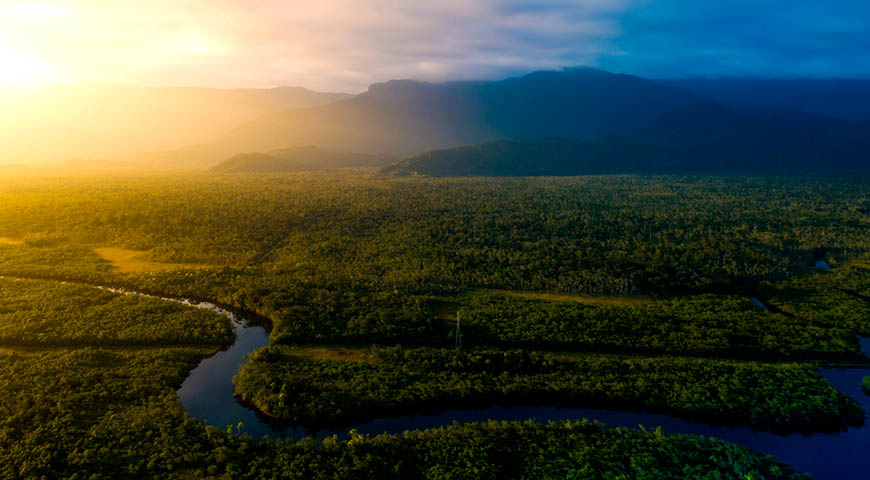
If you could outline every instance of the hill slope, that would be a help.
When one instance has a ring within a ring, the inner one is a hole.
[[[0,160],[26,163],[57,162],[74,158],[119,160],[157,150],[171,149],[215,140],[237,126],[268,114],[295,108],[312,107],[351,97],[345,94],[315,92],[299,87],[284,87],[269,89],[234,89],[124,86],[110,85],[73,84],[46,87],[34,90],[0,89]]]
[[[368,91],[353,98],[314,108],[294,110],[266,116],[236,128],[218,141],[180,151],[166,152],[152,157],[152,161],[162,165],[205,164],[241,151],[266,151],[290,144],[312,145],[368,153],[385,153],[398,156],[410,155],[423,151],[503,138],[526,140],[549,136],[591,139],[604,135],[629,131],[667,112],[688,106],[698,100],[694,94],[637,77],[587,69],[537,72],[521,77],[491,82],[451,82],[440,84],[401,80],[372,85]]]
[[[372,155],[329,150],[311,146],[303,146],[269,151],[265,153],[255,152],[238,154],[212,167],[211,171],[218,173],[267,173],[313,171],[343,168],[382,166],[394,162],[395,158],[382,155]]]
[[[633,76],[586,69],[541,72],[494,82],[452,82],[437,84],[400,80],[372,85],[366,93],[326,105],[268,115],[238,127],[214,143],[163,153],[150,159],[160,165],[209,165],[238,152],[272,150],[289,144],[316,145],[331,149],[406,156],[421,152],[503,139],[523,142],[546,138],[562,138],[596,143],[584,147],[584,157],[602,158],[602,169],[610,159],[642,154],[663,164],[661,168],[644,167],[652,171],[664,171],[679,162],[683,171],[710,170],[710,158],[730,158],[723,167],[753,171],[826,170],[852,170],[866,167],[870,141],[870,125],[783,108],[741,109],[716,103],[691,91]],[[586,170],[601,170],[587,161]],[[689,159],[690,153],[700,165],[697,169]],[[514,166],[524,172],[532,165]],[[547,165],[543,170],[552,171],[557,166]],[[467,155],[467,149],[452,153]]]
[[[725,153],[732,158],[732,165],[759,171],[802,172],[816,171],[823,172],[870,170],[870,125],[854,123],[834,118],[783,109],[768,109],[749,112],[729,109],[713,103],[700,103],[687,108],[673,111],[630,133],[626,138],[636,142],[645,142]]]
[[[513,141],[503,140],[422,153],[385,167],[378,173],[382,176],[411,176],[415,175],[438,176],[558,176],[625,173],[679,173],[702,172],[714,162],[720,169],[725,167],[724,159],[709,152],[650,144],[629,143],[617,140],[587,141],[559,138],[549,138],[533,141]]]
[[[870,79],[850,78],[836,79],[788,78],[686,78],[657,80],[663,84],[685,89],[729,107],[747,110],[778,108],[801,111],[858,122],[870,122]]]
[[[381,169],[380,176],[511,176],[612,174],[618,173],[661,174],[674,173],[834,173],[870,171],[870,129],[834,121],[824,127],[813,123],[823,120],[812,116],[795,116],[790,112],[784,116],[772,111],[768,116],[743,114],[707,105],[701,105],[667,115],[625,136],[593,141],[551,138],[533,141],[498,141],[427,152],[403,160]]]

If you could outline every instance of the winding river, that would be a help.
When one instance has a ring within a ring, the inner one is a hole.
[[[794,434],[786,436],[739,427],[715,426],[684,420],[670,415],[583,408],[560,408],[541,406],[498,406],[477,410],[450,410],[434,415],[419,415],[378,419],[339,430],[311,432],[304,428],[279,428],[237,402],[233,395],[232,378],[246,361],[246,354],[267,345],[269,338],[266,329],[249,323],[239,315],[211,303],[160,297],[168,300],[217,312],[229,318],[234,327],[236,338],[231,347],[203,360],[188,376],[178,391],[182,404],[189,414],[207,424],[224,428],[228,425],[244,424],[242,430],[257,438],[265,436],[297,439],[308,436],[320,438],[333,435],[346,437],[350,428],[366,434],[399,433],[405,430],[426,429],[461,422],[496,420],[525,420],[531,418],[541,422],[552,420],[589,418],[600,421],[612,427],[621,426],[636,428],[640,424],[649,429],[661,426],[664,432],[692,434],[715,437],[775,456],[803,471],[810,473],[818,480],[863,479],[870,475],[870,424],[833,434]],[[860,382],[865,375],[870,375],[870,368],[823,369],[818,372],[840,390],[856,399],[865,408],[870,410],[870,398],[861,391]],[[861,340],[863,350],[870,351],[870,338]],[[113,290],[118,292],[132,294],[136,292]]]

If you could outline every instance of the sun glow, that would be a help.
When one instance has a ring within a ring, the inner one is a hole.
[[[208,2],[198,1],[179,8],[169,0],[157,0],[140,8],[106,0],[58,0],[52,3],[6,2],[0,1],[0,87],[16,87],[33,88],[55,83],[91,82],[170,85],[187,84],[212,84],[209,80],[232,53],[236,53],[234,38],[243,35],[235,30],[235,22],[209,8]],[[198,77],[193,74],[204,68],[208,71]]]
[[[12,49],[0,44],[0,87],[35,88],[43,86],[63,80],[60,67],[30,54]]]
[[[56,44],[59,37],[56,33],[62,23],[73,17],[74,13],[72,9],[51,4],[39,3],[14,3],[0,6],[0,87],[34,88],[68,80],[63,68],[52,59],[46,45]]]

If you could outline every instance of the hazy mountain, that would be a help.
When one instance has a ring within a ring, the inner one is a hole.
[[[494,140],[528,141],[551,137],[587,141],[583,146],[576,146],[587,160],[583,171],[599,171],[592,160],[610,155],[621,158],[643,152],[660,163],[667,151],[677,156],[684,169],[690,169],[688,156],[704,152],[708,159],[694,159],[709,166],[709,158],[728,158],[732,166],[760,171],[799,169],[862,169],[867,163],[869,126],[837,118],[781,108],[741,108],[722,104],[672,83],[665,84],[629,75],[619,75],[592,69],[534,72],[525,76],[490,82],[451,82],[438,84],[401,80],[372,85],[366,93],[325,105],[270,114],[236,128],[216,142],[148,156],[148,161],[165,166],[208,166],[239,152],[264,152],[287,145],[315,145],[329,149],[401,156]],[[520,174],[532,165],[523,165],[502,174]],[[469,149],[453,151],[450,158],[468,155]],[[507,142],[512,152],[521,147]],[[516,159],[520,153],[512,153],[507,157]],[[544,170],[560,169],[548,164]]]
[[[274,150],[264,153],[257,152],[237,154],[210,169],[215,173],[260,173],[283,172],[314,171],[344,168],[383,166],[395,161],[394,157],[329,150],[311,146],[289,148]]]
[[[694,94],[637,77],[587,69],[537,72],[522,77],[490,82],[452,82],[437,84],[405,80],[398,80],[372,85],[367,92],[349,99],[314,108],[299,109],[266,116],[238,127],[216,142],[183,150],[152,155],[149,160],[164,165],[198,164],[205,165],[239,152],[269,150],[291,144],[310,144],[330,148],[377,154],[382,153],[401,156],[428,150],[503,138],[514,139],[532,139],[548,136],[590,139],[629,131],[667,112],[688,106],[699,100]]]
[[[574,175],[620,173],[834,173],[870,171],[870,127],[835,119],[786,110],[767,110],[750,113],[736,111],[710,103],[701,103],[663,115],[632,132],[591,142],[571,139],[546,139],[526,142],[498,141],[427,152],[408,158],[382,169],[379,174],[386,176],[426,175],[431,176],[493,176]]]
[[[693,148],[728,153],[738,165],[747,166],[757,165],[758,170],[798,171],[870,170],[870,124],[860,124],[834,118],[783,109],[769,109],[747,112],[726,108],[714,103],[700,103],[690,107],[669,112],[627,136],[630,141]]]
[[[285,87],[270,89],[232,89],[116,86],[112,85],[71,84],[54,86],[33,90],[0,89],[0,162],[27,162],[62,161],[74,158],[86,158],[115,161],[146,152],[176,148],[196,143],[212,142],[238,125],[270,113],[296,108],[315,106],[350,97],[344,94],[320,93],[297,87]]]
[[[24,164],[11,163],[8,164],[0,164],[0,172],[6,172],[19,171],[27,168]]]
[[[781,108],[801,111],[858,122],[870,122],[870,79],[810,79],[806,78],[778,79],[736,78],[688,78],[659,80],[663,84],[688,90],[727,106],[747,110],[753,110],[767,108]]]

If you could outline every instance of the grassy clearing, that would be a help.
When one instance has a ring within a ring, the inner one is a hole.
[[[376,361],[376,357],[365,349],[353,348],[306,347],[291,347],[286,351],[287,355],[297,358],[312,361],[340,361],[369,362]]]
[[[462,307],[462,303],[441,299],[430,302],[429,306],[431,311],[437,318],[454,322],[456,321],[456,315],[458,310]]]
[[[535,300],[539,300],[563,302],[576,302],[596,306],[627,306],[646,305],[654,303],[653,298],[646,296],[601,296],[570,294],[562,294],[539,292],[528,292],[504,290],[493,290],[493,292],[511,296]]]
[[[481,290],[473,290],[454,296],[440,298],[430,302],[429,307],[431,311],[436,317],[453,322],[456,321],[458,310],[469,303],[470,299],[481,294],[498,294],[518,298],[555,302],[574,302],[592,306],[609,306],[626,307],[652,304],[656,302],[652,297],[639,295],[633,296],[603,296],[539,292],[533,292],[493,289],[485,289]]]
[[[199,264],[185,264],[154,262],[143,258],[148,252],[144,251],[110,247],[101,247],[99,248],[94,248],[94,252],[103,259],[111,263],[117,273],[133,273],[160,272],[181,269],[196,269],[209,268],[209,265]]]

